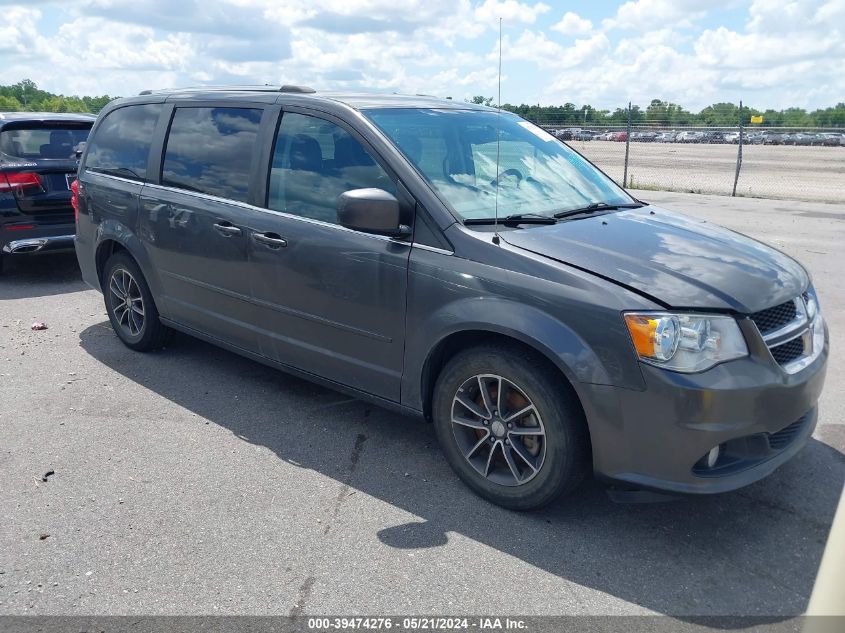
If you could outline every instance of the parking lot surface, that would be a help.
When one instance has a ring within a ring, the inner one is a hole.
[[[845,208],[831,205],[641,192],[641,198],[749,233],[794,255],[811,270],[832,335],[832,352],[818,429],[806,449],[768,479],[730,494],[658,504],[621,505],[611,502],[600,485],[590,482],[570,497],[539,513],[516,514],[481,501],[458,481],[441,456],[431,427],[308,383],[181,335],[164,351],[142,355],[126,349],[111,332],[99,294],[82,283],[73,256],[42,257],[16,262],[0,281],[0,485],[3,507],[0,535],[0,614],[669,614],[680,617],[709,614],[794,615],[805,609],[845,476],[845,398],[841,389],[845,363]],[[33,321],[45,321],[48,330],[31,331]]]
[[[817,147],[745,145],[743,149],[743,162],[736,193],[741,196],[787,199],[835,203],[841,203],[845,184],[845,149],[838,147]],[[629,150],[628,182],[639,187],[681,192],[731,194],[736,171],[737,146],[729,144],[696,144],[631,142]],[[618,182],[623,182],[626,143],[609,141],[568,141],[570,145],[583,154]]]

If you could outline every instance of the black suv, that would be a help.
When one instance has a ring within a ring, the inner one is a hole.
[[[827,330],[808,273],[792,258],[740,234],[638,202],[576,152],[527,120],[490,108],[428,97],[318,94],[307,88],[287,86],[151,92],[110,104],[99,116],[79,168],[76,249],[85,280],[103,293],[112,328],[126,345],[141,352],[161,346],[174,328],[270,365],[433,422],[446,458],[462,480],[483,497],[516,510],[539,507],[572,488],[590,471],[620,486],[705,494],[734,489],[767,475],[797,452],[814,430],[827,359]]]
[[[5,258],[12,255],[73,249],[74,214],[71,204],[71,187],[76,176],[78,152],[84,144],[95,119],[94,115],[25,112],[21,113],[0,113],[0,272]]]

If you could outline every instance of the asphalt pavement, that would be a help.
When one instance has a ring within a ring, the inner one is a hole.
[[[82,282],[73,256],[47,256],[18,261],[0,280],[0,614],[569,614],[796,615],[805,609],[845,476],[842,375],[845,370],[845,207],[832,205],[642,192],[644,199],[743,231],[795,255],[811,270],[832,335],[832,353],[818,429],[806,448],[770,478],[734,493],[659,504],[622,505],[611,502],[601,486],[591,481],[573,495],[538,513],[517,514],[486,503],[463,486],[443,461],[431,427],[287,375],[186,336],[178,336],[166,350],[138,355],[119,344],[106,319],[101,296]],[[31,331],[33,321],[45,321],[48,330]]]

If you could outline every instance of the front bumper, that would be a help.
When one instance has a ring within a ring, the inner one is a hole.
[[[811,436],[817,422],[817,403],[824,384],[829,345],[826,332],[824,349],[811,365],[794,374],[788,374],[769,358],[754,355],[718,366],[698,374],[681,374],[642,364],[646,389],[638,391],[610,386],[581,384],[579,390],[589,425],[593,448],[594,469],[597,477],[633,487],[684,493],[719,493],[743,487],[768,475],[798,452]],[[722,456],[712,469],[702,465],[702,458],[715,446],[722,446]]]

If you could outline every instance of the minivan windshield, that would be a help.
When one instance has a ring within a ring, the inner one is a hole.
[[[496,197],[498,188],[498,217],[525,216],[553,217],[577,209],[604,209],[638,204],[634,199],[577,153],[537,126],[511,113],[482,110],[401,108],[364,110],[364,114],[386,134],[449,204],[462,220],[493,218],[496,213]]]

